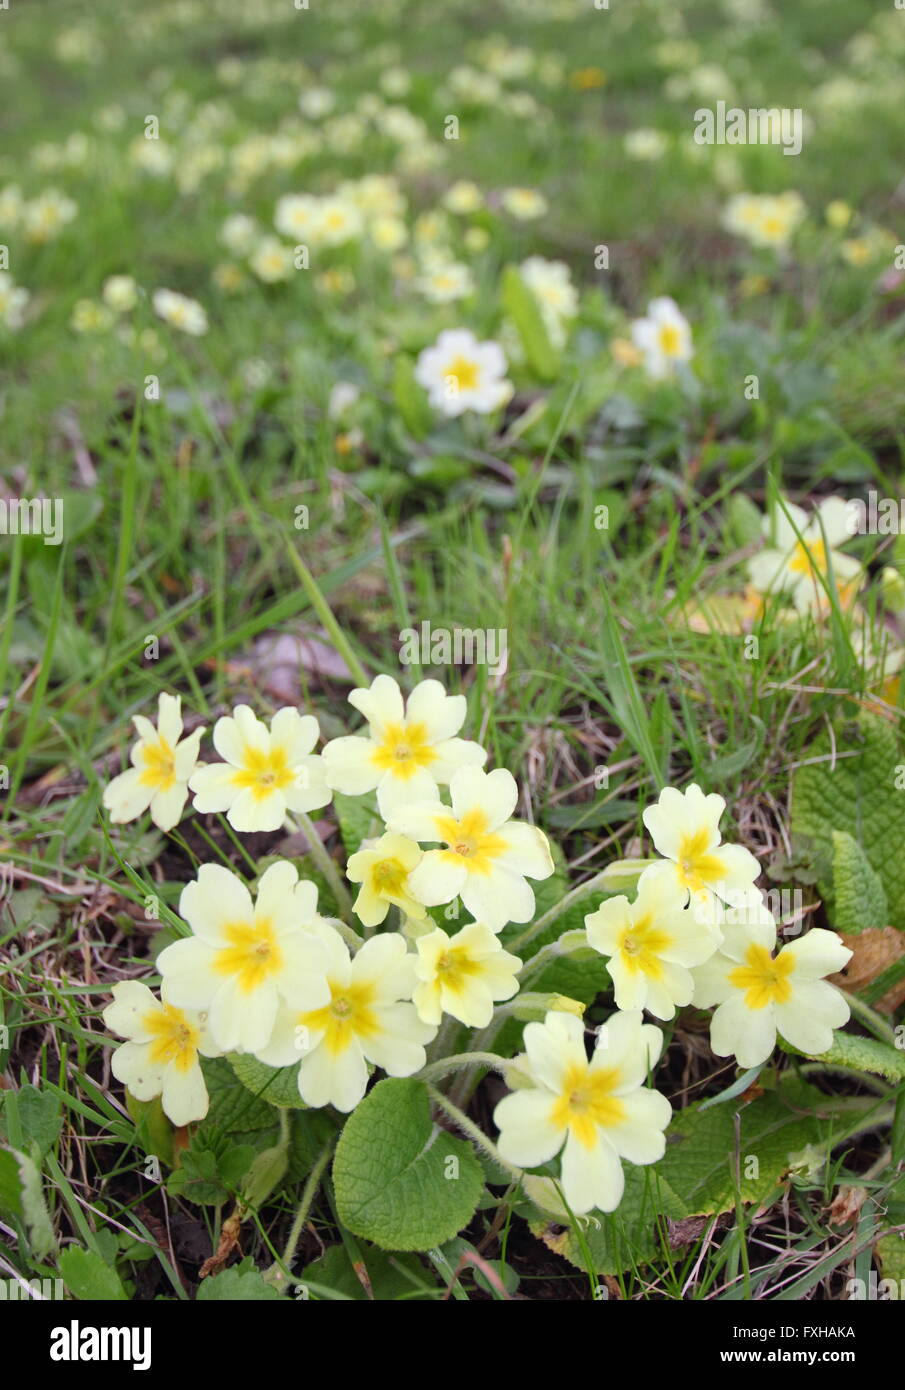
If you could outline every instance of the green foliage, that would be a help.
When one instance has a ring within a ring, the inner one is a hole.
[[[306,1108],[298,1089],[299,1065],[279,1068],[274,1068],[260,1062],[249,1054],[233,1054],[227,1059],[236,1076],[249,1091],[274,1106],[297,1109]]]
[[[863,850],[849,832],[833,830],[832,834],[833,852],[833,892],[835,904],[834,925],[839,932],[857,933],[868,928],[885,925],[888,920],[888,907],[886,895],[881,879],[871,866]]]
[[[339,1216],[350,1231],[388,1250],[419,1250],[447,1241],[466,1226],[474,1213],[483,1188],[483,1173],[468,1144],[432,1124],[429,1094],[424,1084],[412,1079],[386,1079],[378,1083],[347,1120],[335,1152],[333,1175]]]
[[[115,1269],[104,1261],[96,1251],[72,1245],[61,1252],[59,1259],[60,1272],[67,1288],[74,1298],[80,1301],[125,1301],[128,1296]]]
[[[0,1211],[22,1223],[30,1253],[37,1261],[45,1258],[55,1249],[55,1238],[43,1192],[40,1172],[30,1155],[13,1149],[0,1148]]]
[[[245,1258],[237,1264],[205,1279],[200,1283],[196,1297],[196,1301],[284,1301],[283,1296],[274,1288],[266,1283],[262,1275],[250,1258]]]
[[[537,300],[524,281],[517,268],[510,265],[503,270],[501,284],[502,309],[513,322],[517,331],[526,357],[531,367],[543,381],[554,380],[559,366],[559,356],[550,341]]]
[[[838,909],[836,877],[837,867],[845,921],[859,923],[854,929],[887,924],[869,920],[882,905],[878,887],[885,893],[889,924],[905,930],[905,792],[895,785],[902,756],[894,728],[878,715],[864,713],[836,729],[834,741],[836,760],[832,761],[829,735],[820,736],[809,750],[809,757],[822,760],[796,769],[792,789],[792,832],[809,839],[818,873],[818,887],[833,915]],[[866,905],[858,906],[857,894],[866,894]],[[849,838],[833,839],[836,831]],[[837,925],[834,914],[830,925]]]

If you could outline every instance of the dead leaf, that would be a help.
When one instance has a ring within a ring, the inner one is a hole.
[[[199,1272],[199,1280],[221,1271],[232,1253],[236,1250],[240,1250],[240,1237],[243,1209],[238,1205],[223,1224],[217,1249],[211,1257],[205,1261]]]
[[[828,1209],[828,1219],[830,1224],[843,1225],[856,1219],[867,1197],[867,1188],[855,1186],[842,1186],[838,1191]]]
[[[697,1240],[704,1232],[712,1218],[708,1216],[694,1216],[675,1221],[668,1219],[668,1242],[671,1249],[676,1250],[681,1249]]]
[[[275,698],[291,703],[297,703],[302,689],[302,671],[319,679],[354,684],[354,679],[344,659],[328,642],[326,633],[320,631],[298,630],[294,632],[268,632],[259,637],[250,652],[239,662],[247,666],[255,683]]]
[[[850,992],[858,992],[871,983],[905,954],[905,935],[892,926],[868,928],[859,933],[851,934],[839,933],[841,940],[853,953],[844,971],[829,977],[831,982]],[[873,1005],[879,1011],[890,1015],[905,999],[905,979]]]

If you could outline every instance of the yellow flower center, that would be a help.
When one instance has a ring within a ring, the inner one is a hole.
[[[199,1030],[188,1022],[182,1010],[173,1006],[164,1004],[161,1008],[149,1010],[142,1019],[143,1026],[153,1037],[150,1049],[150,1059],[156,1065],[174,1065],[179,1071],[186,1072],[197,1060],[197,1049],[200,1036]]]
[[[452,815],[435,817],[434,821],[439,837],[448,847],[443,853],[457,862],[464,862],[470,872],[485,875],[490,872],[494,860],[509,847],[505,839],[489,830],[487,817],[481,809],[475,808],[466,813],[460,821]]]
[[[736,988],[745,990],[745,1006],[752,1010],[759,1010],[771,1003],[783,1004],[792,996],[792,987],[789,978],[794,970],[794,958],[790,952],[782,952],[774,958],[766,948],[757,944],[751,944],[746,954],[746,964],[735,969],[728,976],[729,983]]]
[[[382,741],[372,754],[372,760],[377,767],[404,781],[411,779],[419,768],[430,766],[438,757],[431,743],[426,726],[422,723],[389,724],[385,727]]]
[[[462,356],[458,356],[448,364],[444,373],[447,385],[456,392],[475,389],[479,385],[480,375],[480,369],[479,364]]]
[[[262,800],[271,795],[273,791],[282,789],[293,781],[294,771],[283,748],[275,747],[264,753],[257,749],[249,748],[244,749],[243,766],[234,773],[233,780],[234,785],[251,790],[255,800]]]
[[[380,1032],[378,1017],[373,1007],[376,994],[374,986],[368,983],[341,984],[328,979],[328,985],[331,991],[331,1002],[320,1009],[297,1015],[298,1024],[313,1031],[322,1032],[324,1044],[333,1056],[345,1051],[355,1040],[364,1040]]]
[[[682,342],[682,335],[679,328],[671,324],[660,325],[658,332],[659,345],[662,352],[669,357],[677,356],[681,350]]]
[[[382,896],[399,895],[402,891],[407,872],[403,864],[397,858],[389,858],[376,862],[372,869],[372,884],[375,892]]]
[[[613,1094],[620,1081],[619,1068],[592,1070],[588,1064],[576,1063],[569,1067],[563,1080],[561,1091],[552,1108],[550,1122],[559,1129],[568,1128],[582,1146],[591,1149],[597,1144],[597,1127],[609,1128],[620,1124],[625,1117],[625,1109],[620,1099]]]
[[[455,993],[460,993],[466,981],[480,972],[480,964],[470,957],[464,948],[458,947],[443,952],[437,960],[436,967],[438,983]]]
[[[625,930],[619,944],[623,965],[633,973],[641,972],[650,979],[659,979],[663,973],[663,966],[660,956],[672,943],[672,939],[668,934],[657,928],[649,917],[644,917]]]
[[[142,759],[144,764],[140,777],[142,785],[152,787],[161,792],[167,791],[175,784],[175,757],[174,750],[164,738],[160,737],[156,744],[145,744],[142,748]]]
[[[796,574],[809,575],[816,571],[824,574],[827,569],[826,546],[821,538],[810,542],[807,546],[802,542],[798,542],[788,563],[789,569]]]
[[[282,970],[284,961],[272,924],[267,918],[261,921],[236,923],[225,926],[224,933],[229,945],[217,951],[212,968],[222,975],[237,977],[239,988],[243,993],[252,993],[273,976]]]
[[[684,887],[692,891],[697,891],[721,880],[725,872],[724,864],[718,855],[709,850],[709,830],[703,827],[698,830],[682,836],[677,859],[680,879]]]

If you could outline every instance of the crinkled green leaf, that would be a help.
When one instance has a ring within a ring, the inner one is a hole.
[[[301,1109],[306,1107],[298,1088],[299,1065],[277,1068],[266,1065],[249,1054],[231,1054],[227,1060],[238,1078],[247,1089],[270,1105],[285,1108]]]
[[[426,1085],[414,1079],[386,1079],[378,1083],[349,1117],[338,1144],[332,1169],[339,1217],[351,1232],[389,1250],[422,1250],[452,1238],[471,1220],[483,1189],[483,1173],[469,1145],[434,1124]]]
[[[347,858],[357,852],[364,839],[380,836],[384,828],[376,809],[376,802],[374,796],[349,796],[335,791],[333,801],[333,807],[339,826]]]
[[[848,933],[858,933],[868,928],[886,925],[888,921],[888,904],[882,881],[871,866],[863,850],[847,831],[834,830],[832,834],[833,848],[833,888],[835,905],[833,923],[837,931]]]
[[[827,1052],[820,1054],[817,1060],[858,1070],[882,1075],[892,1082],[905,1081],[905,1051],[876,1039],[837,1031],[834,1035],[833,1045]]]
[[[436,1285],[425,1268],[415,1255],[398,1252],[393,1255],[364,1242],[359,1249],[363,1269],[375,1301],[387,1301],[431,1298]],[[352,1263],[349,1253],[341,1243],[328,1248],[323,1255],[305,1267],[299,1278],[295,1296],[299,1297],[307,1280],[357,1301],[368,1301],[368,1294]],[[432,1286],[419,1292],[419,1284]]]
[[[888,908],[888,923],[905,930],[905,790],[896,787],[903,758],[895,731],[887,721],[875,715],[864,713],[835,729],[835,763],[828,734],[817,740],[808,750],[808,757],[825,759],[797,769],[792,784],[792,832],[810,840],[818,875],[818,888],[834,915],[836,906],[834,887],[834,830],[849,834],[884,887]]]
[[[42,1190],[41,1173],[30,1156],[14,1149],[0,1149],[0,1210],[19,1219],[23,1223],[31,1255],[38,1260],[43,1260],[52,1253],[56,1245],[52,1224]]]

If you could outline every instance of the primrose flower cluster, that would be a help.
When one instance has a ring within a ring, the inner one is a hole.
[[[485,770],[486,750],[460,735],[466,716],[465,696],[449,696],[437,680],[421,681],[405,700],[395,679],[381,675],[348,697],[365,722],[360,732],[330,740],[316,753],[320,732],[314,716],[283,707],[266,724],[245,704],[215,722],[212,741],[221,761],[200,762],[202,727],[185,736],[179,698],[161,694],[157,725],[138,715],[130,767],[107,786],[103,803],[118,824],[149,813],[160,829],[173,829],[192,795],[195,811],[221,814],[239,834],[302,827],[342,912],[350,896],[306,816],[340,795],[370,798],[379,831],[348,857],[346,879],[358,889],[344,920],[321,911],[318,887],[285,858],[269,863],[253,891],[225,864],[204,863],[183,890],[178,911],[190,931],[159,954],[160,997],[134,979],[116,984],[104,1022],[125,1041],[113,1054],[112,1072],[141,1101],[160,1096],[165,1113],[179,1126],[204,1118],[209,1104],[200,1059],[242,1052],[273,1068],[297,1067],[298,1091],[305,1105],[351,1112],[363,1098],[375,1067],[393,1078],[416,1074],[442,1065],[446,1020],[480,1031],[479,1050],[513,1010],[526,1019],[523,1056],[498,1061],[512,1090],[495,1108],[502,1160],[526,1169],[546,1165],[562,1151],[561,1190],[574,1213],[615,1209],[623,1195],[623,1160],[644,1165],[662,1157],[671,1108],[667,1098],[646,1084],[663,1048],[663,1032],[643,1017],[668,1020],[689,1003],[714,1009],[712,1050],[749,1068],[767,1060],[779,1034],[803,1052],[824,1052],[849,1013],[843,997],[823,976],[842,968],[850,954],[831,931],[814,930],[775,953],[777,928],[755,888],[758,862],[743,846],[722,844],[718,825],[726,802],[692,784],[684,793],[668,787],[642,817],[659,855],[641,873],[635,900],[611,896],[585,918],[586,930],[542,948],[547,956],[574,950],[605,955],[616,1007],[587,1056],[581,1004],[555,996],[519,993],[545,960],[505,950],[500,934],[511,924],[531,924],[537,911],[532,883],[549,878],[555,866],[542,831],[515,816],[519,788],[508,769]],[[448,932],[431,914],[458,923],[460,904],[473,920]],[[526,946],[534,934],[528,926],[516,944]]]

